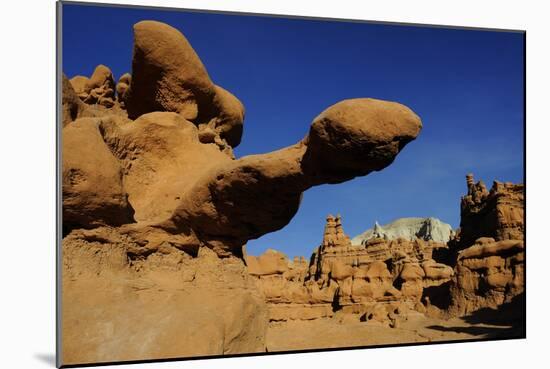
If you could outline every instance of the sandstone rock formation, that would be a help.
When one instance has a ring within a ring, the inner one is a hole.
[[[123,170],[121,164],[105,144],[102,134],[104,121],[100,118],[81,118],[65,127],[62,132],[63,150],[62,165],[63,226],[66,231],[76,228],[92,228],[103,225],[112,225],[116,226],[133,222],[134,208],[128,203],[127,194],[123,184]]]
[[[451,302],[450,312],[454,315],[464,315],[482,308],[495,308],[524,294],[524,266],[525,262],[524,239],[524,186],[520,184],[504,183],[495,181],[490,191],[486,190],[483,182],[474,183],[473,175],[469,174],[467,178],[468,194],[461,199],[461,228],[456,238],[450,244],[452,257],[456,259],[455,274],[450,292]]]
[[[127,92],[131,83],[131,75],[128,73],[124,73],[119,79],[116,85],[116,89],[117,99],[119,103],[122,108],[125,108],[127,97]]]
[[[335,217],[328,215],[321,245],[315,250],[308,266],[304,261],[291,263],[283,254],[271,250],[258,257],[248,256],[249,273],[256,277],[260,289],[263,293],[268,304],[271,321],[298,320],[306,320],[333,316],[340,311],[354,315],[366,321],[373,319],[393,326],[396,317],[389,313],[395,310],[403,312],[412,311],[421,305],[424,288],[442,285],[450,281],[454,271],[448,266],[435,262],[431,257],[433,248],[445,246],[434,242],[417,239],[411,241],[400,238],[391,241],[378,238],[369,240],[365,245],[354,246],[343,230],[340,216]]]
[[[482,181],[475,183],[471,173],[467,177],[468,194],[461,198],[461,217],[460,232],[458,236],[458,248],[471,245],[475,240],[481,237],[492,237],[496,240],[503,240],[512,239],[521,240],[524,236],[524,186],[521,184],[503,183],[495,181],[489,192]]]
[[[294,145],[271,153],[248,156],[216,166],[199,178],[174,211],[172,216],[159,226],[171,233],[188,227],[201,236],[201,241],[221,253],[231,252],[241,247],[246,241],[282,228],[289,222],[298,209],[302,192],[313,186],[325,183],[337,183],[381,169],[390,164],[401,148],[418,134],[421,126],[418,117],[408,109],[399,104],[371,99],[353,99],[338,103],[330,107],[314,120],[309,133],[303,140]],[[339,147],[343,167],[339,170],[324,157],[325,150],[334,150]],[[376,132],[389,124],[384,134],[377,138],[365,136],[361,132]],[[373,114],[377,114],[377,120],[361,120]],[[340,121],[328,120],[325,116],[338,116]],[[396,125],[391,122],[401,122],[401,132]],[[318,132],[331,132],[329,137]],[[237,200],[240,206],[233,206]],[[212,220],[205,223],[204,219]]]
[[[166,242],[156,251],[143,252],[143,241],[121,233],[119,228],[101,227],[90,230],[75,230],[63,239],[62,332],[63,341],[62,358],[64,363],[88,363],[230,354],[265,351],[265,340],[267,313],[263,299],[248,277],[244,263],[236,258],[219,259],[209,248],[202,248],[195,258]]]
[[[61,115],[61,119],[62,127],[64,127],[68,124],[76,119],[81,116],[84,109],[84,104],[80,100],[77,95],[73,86],[64,73],[62,76],[62,96]]]
[[[313,264],[310,271],[317,281],[324,285],[336,281],[339,287],[337,304],[345,310],[355,310],[357,305],[366,302],[376,302],[393,301],[410,302],[410,308],[420,302],[424,287],[439,285],[448,281],[452,275],[452,270],[444,265],[437,263],[431,259],[432,249],[445,246],[434,242],[417,239],[410,241],[401,238],[391,241],[378,238],[371,239],[363,245],[357,246],[352,245],[348,237],[343,235],[340,217],[333,218],[328,216],[323,243],[313,257]],[[337,235],[335,244],[331,239],[335,233]]]
[[[381,238],[391,240],[399,238],[403,238],[409,240],[421,239],[425,241],[431,241],[446,243],[454,236],[454,231],[450,225],[443,222],[436,218],[431,217],[427,218],[401,218],[381,227],[376,221],[374,227],[353,238],[351,241],[353,245],[358,245],[363,244],[370,239],[375,238]]]
[[[462,201],[462,223],[465,233],[459,231],[447,244],[430,241],[371,237],[360,245],[351,245],[341,226],[340,218],[328,217],[322,244],[315,250],[304,281],[279,280],[281,291],[312,285],[334,297],[331,303],[326,302],[324,311],[319,308],[324,305],[294,301],[295,295],[287,295],[284,300],[275,298],[267,293],[273,285],[268,276],[261,276],[256,279],[268,303],[270,322],[267,339],[268,350],[273,351],[410,342],[479,338],[525,338],[525,254],[523,212],[523,185],[496,183],[490,191],[485,191],[482,183],[474,183],[472,175],[466,179],[470,190]],[[468,244],[473,235],[483,236]],[[449,265],[441,263],[441,259],[450,260]],[[489,235],[500,235],[499,241]]]
[[[107,107],[112,107],[114,104],[114,100],[115,86],[112,73],[110,69],[103,65],[98,65],[90,78],[83,76],[75,76],[70,81],[76,93],[82,101],[88,104],[98,104]]]
[[[285,286],[264,293],[276,300],[330,306],[338,290],[347,291],[345,274],[351,265],[343,264],[339,279],[306,281],[305,261],[299,259],[285,269],[278,255],[246,260],[256,277],[249,276],[242,249],[247,241],[285,226],[297,212],[302,192],[315,185],[342,182],[389,166],[404,146],[417,136],[421,128],[420,119],[408,108],[397,103],[371,99],[349,99],[331,106],[314,119],[308,134],[298,143],[274,152],[235,159],[231,149],[239,144],[243,128],[244,108],[235,96],[212,82],[199,58],[181,33],[168,25],[152,21],[144,21],[134,25],[134,50],[131,75],[123,75],[115,89],[113,74],[106,66],[98,66],[90,78],[79,77],[63,84],[63,221],[63,364],[265,351],[267,311],[253,278],[272,277]],[[376,293],[390,287],[392,275],[379,263],[372,263],[363,279],[372,279]]]
[[[157,111],[175,112],[195,124],[203,130],[210,129],[215,133],[216,143],[223,149],[237,146],[240,142],[244,117],[244,108],[237,98],[222,88],[213,84],[203,64],[187,40],[178,30],[160,22],[150,21],[143,21],[134,25],[134,46],[132,66],[132,77],[126,103],[129,117],[134,119],[146,113]]]
[[[468,193],[461,201],[462,227],[455,236],[450,226],[432,218],[404,218],[383,227],[377,226],[357,237],[363,241],[353,244],[343,230],[340,216],[328,216],[321,245],[314,251],[307,266],[304,262],[291,264],[283,254],[271,250],[257,258],[249,256],[249,271],[254,277],[268,304],[270,321],[291,321],[335,317],[341,313],[348,317],[359,316],[359,320],[393,328],[414,311],[427,316],[449,319],[464,316],[483,309],[499,309],[507,304],[511,319],[522,319],[521,301],[524,291],[524,260],[523,185],[496,182],[488,192],[482,182],[474,184],[472,175],[467,175]],[[441,236],[444,242],[434,241]],[[479,237],[469,245],[473,237]],[[298,270],[290,275],[289,270]]]

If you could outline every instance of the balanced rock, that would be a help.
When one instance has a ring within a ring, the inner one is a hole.
[[[339,103],[329,108],[330,120],[314,120],[314,126],[322,125],[326,131],[336,130],[337,135],[322,135],[322,139],[311,139],[311,135],[320,136],[317,128],[312,128],[308,136],[296,144],[271,153],[247,156],[213,168],[212,172],[199,179],[188,196],[184,196],[171,218],[159,226],[172,232],[179,227],[189,226],[201,234],[203,242],[216,249],[239,248],[249,240],[279,229],[287,224],[297,211],[303,191],[315,185],[340,182],[381,169],[391,163],[400,150],[420,132],[421,123],[414,113],[398,104],[369,99],[356,99]],[[342,170],[338,169],[337,163],[326,166],[323,147],[329,147],[342,158],[347,157],[355,162],[353,169],[349,165],[349,160],[344,160],[340,163]],[[361,137],[361,131],[370,137],[364,141]],[[368,113],[373,108],[376,113]]]
[[[312,124],[306,141],[308,148],[307,154],[304,158],[304,171],[313,174],[319,172],[318,179],[321,183],[337,183],[380,170],[391,164],[400,150],[417,136],[422,127],[419,117],[407,107],[398,103],[368,98],[343,100],[328,108],[315,118]]]

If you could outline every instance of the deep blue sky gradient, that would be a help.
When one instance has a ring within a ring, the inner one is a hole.
[[[147,19],[165,22],[181,30],[201,58],[213,81],[235,94],[247,108],[242,144],[235,151],[238,157],[275,150],[294,143],[304,137],[313,118],[330,105],[347,98],[370,97],[400,102],[410,107],[422,118],[424,127],[419,137],[405,148],[392,165],[382,171],[338,185],[324,185],[306,191],[299,212],[284,229],[248,243],[248,253],[258,254],[269,248],[275,248],[288,254],[309,256],[321,240],[325,218],[328,213],[342,213],[344,230],[352,237],[371,227],[376,220],[383,224],[400,217],[435,216],[457,228],[460,221],[459,200],[466,190],[465,173],[472,172],[490,186],[493,180],[523,182],[524,61],[523,57],[524,39],[522,33],[434,28],[266,17],[72,5],[63,5],[63,70],[70,78],[78,74],[90,76],[97,64],[105,64],[111,68],[116,78],[131,70],[132,42],[132,24]]]

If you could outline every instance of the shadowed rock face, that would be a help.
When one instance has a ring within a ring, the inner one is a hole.
[[[496,240],[523,239],[524,235],[524,184],[503,183],[495,181],[489,192],[482,180],[476,183],[472,174],[467,174],[468,194],[461,198],[461,216],[460,233],[457,241],[457,249],[469,246],[477,239],[481,237],[492,237]]]
[[[503,304],[509,303],[523,294],[525,289],[524,200],[524,184],[518,184],[495,182],[489,192],[482,181],[475,182],[471,173],[467,177],[468,194],[461,198],[461,228],[456,238],[450,244],[455,267],[455,275],[450,291],[451,302],[450,313],[456,315],[464,315],[483,308],[496,308]],[[522,313],[518,312],[517,316],[521,317]]]
[[[100,118],[81,118],[65,127],[62,134],[63,148],[62,164],[63,224],[65,229],[78,228],[92,228],[104,225],[118,226],[124,224],[133,222],[134,211],[127,198],[127,194],[123,185],[123,172],[121,164],[105,144],[101,132],[102,122]]]
[[[111,71],[106,66],[98,66],[91,77],[74,78],[63,85],[63,213],[66,235],[63,240],[63,327],[65,364],[99,361],[133,360],[196,355],[254,352],[265,351],[266,306],[248,273],[243,260],[243,246],[247,241],[284,227],[297,212],[303,191],[323,183],[338,183],[382,169],[391,164],[401,149],[421,131],[421,120],[408,108],[397,103],[371,99],[350,99],[338,103],[321,112],[300,142],[273,152],[235,159],[231,150],[240,143],[245,109],[235,96],[212,82],[200,59],[182,34],[168,25],[152,21],[143,21],[134,25],[134,49],[131,73],[121,77],[116,87]],[[326,301],[333,290],[322,291],[312,286],[314,301]],[[129,325],[126,313],[119,312],[152,312],[146,319],[135,318]],[[145,344],[136,346],[133,342],[146,336],[153,337]],[[201,323],[200,332],[192,328]]]
[[[64,127],[68,124],[73,121],[81,115],[84,105],[80,100],[75,91],[72,84],[68,79],[64,73],[62,76],[62,126]]]

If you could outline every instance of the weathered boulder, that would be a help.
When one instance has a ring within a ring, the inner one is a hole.
[[[456,315],[464,315],[483,308],[496,308],[505,303],[510,303],[515,297],[524,293],[525,270],[524,265],[525,261],[524,244],[523,240],[507,240],[492,242],[487,242],[487,238],[478,241],[470,247],[463,250],[459,253],[455,271],[456,275],[451,286],[451,302],[450,313]]]
[[[232,147],[237,147],[240,143],[243,131],[243,123],[245,115],[245,109],[241,102],[233,94],[219,86],[215,85],[214,88],[215,93],[214,97],[213,104],[219,112],[217,118],[213,120],[215,127],[221,138],[227,142]]]
[[[307,151],[302,164],[304,172],[311,175],[313,181],[320,183],[339,183],[374,171],[378,171],[391,164],[400,150],[417,136],[421,129],[422,125],[419,117],[407,107],[398,103],[366,98],[345,100],[331,106],[314,119],[308,136],[305,140]]]
[[[196,181],[213,167],[231,162],[229,158],[218,150],[215,145],[207,145],[200,143],[196,126],[178,114],[167,112],[156,112],[143,115],[135,121],[121,125],[104,122],[104,134],[105,140],[114,154],[119,159],[124,170],[124,182],[131,203],[135,210],[135,220],[140,221],[159,221],[170,217],[176,207],[180,204],[181,198],[187,195],[192,196],[192,187]]]
[[[206,105],[211,103],[213,96],[213,85],[203,64],[187,40],[178,30],[164,23],[153,21],[142,21],[134,24],[134,46],[133,53],[131,90],[127,104],[128,113],[130,118],[134,119],[143,114],[156,111],[164,111],[175,112],[182,115],[186,120],[196,120],[199,114],[199,105]]]
[[[75,91],[71,83],[68,79],[64,73],[62,76],[62,98],[61,117],[62,127],[64,127],[71,122],[77,119],[81,115],[84,108],[83,104],[80,100]]]
[[[258,276],[267,275],[282,274],[289,269],[287,257],[284,254],[272,249],[268,249],[265,253],[257,257],[248,255],[245,258],[248,269],[249,274]]]
[[[90,228],[102,225],[116,226],[128,223],[134,222],[134,211],[127,198],[123,183],[123,169],[103,140],[102,131],[103,124],[110,120],[99,118],[80,118],[65,127],[62,132],[62,187],[63,209],[63,226],[66,231],[76,228]]]
[[[70,79],[70,82],[76,94],[83,100],[88,96],[89,92],[86,87],[88,83],[89,79],[88,77],[80,75],[77,75]]]
[[[114,85],[114,81],[113,76],[111,70],[106,66],[101,64],[96,67],[92,75],[86,83],[85,86],[85,92],[89,93],[95,89],[104,87],[113,89]]]
[[[84,88],[84,93],[80,95],[84,97],[83,101],[88,104],[98,104],[109,108],[114,105],[114,101],[115,85],[112,73],[110,69],[104,65],[98,65],[95,69],[92,75],[86,82]]]
[[[131,75],[128,73],[124,73],[119,79],[116,85],[116,88],[117,100],[120,104],[122,108],[125,108],[126,104],[127,96],[127,92],[131,83]]]
[[[152,21],[141,21],[134,26],[134,46],[132,68],[132,78],[125,103],[130,118],[134,119],[143,114],[156,111],[176,112],[199,127],[203,125],[213,129],[219,139],[219,145],[222,150],[227,146],[236,147],[240,142],[244,117],[244,107],[236,97],[221,87],[214,85],[200,59],[184,36],[176,29],[163,23]]]

